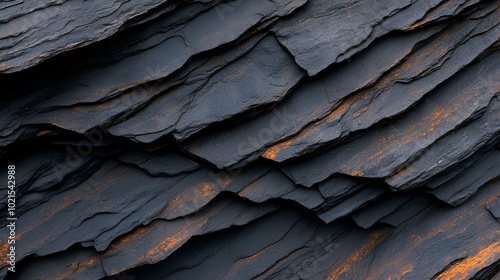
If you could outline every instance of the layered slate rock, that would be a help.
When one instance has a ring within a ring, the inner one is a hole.
[[[413,279],[497,279],[500,271],[500,1],[473,0],[341,1],[311,0],[116,1],[112,2],[49,0],[30,2],[14,0],[0,3],[0,77],[2,100],[0,107],[0,163],[16,166],[16,273],[9,272],[5,257],[10,249],[6,238],[0,238],[1,279]],[[8,189],[3,185],[0,200],[2,210],[0,236],[8,237]]]
[[[444,208],[437,205],[429,207],[411,220],[395,229],[385,226],[372,227],[368,230],[354,227],[350,223],[342,222],[325,224],[306,214],[291,209],[281,210],[243,227],[214,234],[204,240],[198,239],[191,242],[163,262],[132,271],[130,275],[142,279],[186,279],[202,274],[211,279],[227,279],[356,279],[360,276],[364,279],[489,279],[496,271],[499,254],[498,221],[494,219],[488,209],[496,206],[499,193],[499,181],[487,185],[482,193],[457,208]],[[253,247],[241,241],[241,239],[252,240]]]
[[[174,1],[153,0],[142,3],[142,9],[136,9],[137,2],[128,2],[112,1],[102,5],[97,1],[40,1],[34,4],[22,1],[10,1],[1,5],[1,16],[3,25],[1,36],[3,61],[0,68],[2,72],[10,72],[22,70],[63,52],[86,45],[105,38],[115,33],[128,22],[165,3]]]
[[[278,101],[284,97],[289,91],[303,76],[302,72],[292,59],[279,45],[273,37],[265,37],[253,49],[233,63],[221,69],[206,80],[201,80],[196,84],[180,87],[154,100],[153,103],[133,117],[114,127],[111,131],[116,135],[145,135],[140,138],[151,142],[165,134],[173,132],[176,138],[183,139],[211,124],[219,122],[257,107]],[[259,90],[255,90],[254,85],[259,85]],[[248,75],[252,79],[245,79]]]
[[[325,1],[314,1],[296,16],[276,26],[276,32],[279,39],[295,57],[298,64],[308,71],[309,75],[314,75],[333,64],[341,62],[349,58],[354,54],[362,50],[377,38],[391,32],[414,28],[445,18],[451,14],[456,14],[478,1],[453,1],[454,9],[450,7],[445,8],[441,6],[449,6],[449,1],[410,1],[345,1],[335,2],[323,0]],[[434,16],[426,16],[429,11],[435,12]]]
[[[448,83],[455,83],[456,87],[445,85],[436,89],[432,97],[425,98],[408,112],[394,122],[378,127],[374,127],[365,132],[362,136],[331,149],[327,152],[309,161],[303,161],[285,168],[292,178],[299,184],[309,186],[322,180],[335,173],[374,178],[382,178],[392,174],[407,166],[409,161],[425,151],[428,147],[439,139],[445,139],[457,135],[447,133],[451,131],[459,133],[468,126],[460,127],[464,122],[469,122],[482,112],[485,116],[485,120],[492,120],[492,127],[496,122],[488,116],[498,116],[496,110],[500,85],[498,78],[500,72],[496,66],[500,60],[500,53],[494,53],[456,76],[454,81],[449,79]],[[457,95],[456,90],[462,90],[465,95]],[[434,168],[431,164],[427,164],[428,168]],[[485,130],[486,138],[490,134]]]

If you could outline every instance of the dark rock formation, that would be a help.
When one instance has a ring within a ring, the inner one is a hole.
[[[0,245],[2,260],[0,275],[3,279],[430,279],[500,279],[500,0],[395,1],[259,0],[126,1],[60,0],[29,1],[13,0],[0,3],[0,83],[2,87],[0,130],[0,160],[4,166],[15,165],[16,272],[9,272],[8,186],[1,185]]]

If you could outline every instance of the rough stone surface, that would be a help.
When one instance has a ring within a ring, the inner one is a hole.
[[[0,279],[89,279],[120,280],[145,279],[430,279],[500,279],[500,12],[500,0],[372,0],[350,1],[306,0],[244,0],[139,1],[49,0],[33,1],[13,0],[0,2],[0,78],[2,101],[0,105],[0,158],[1,166],[15,165],[16,273],[9,272],[7,262],[9,227],[9,190],[4,183],[0,188]]]

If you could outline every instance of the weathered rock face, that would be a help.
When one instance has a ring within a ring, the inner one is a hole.
[[[3,166],[16,165],[16,273],[8,272],[8,187],[1,186],[0,244],[2,260],[0,275],[3,279],[426,279],[500,279],[500,0],[396,1],[259,0],[125,1],[13,0],[0,3],[0,83],[2,87],[0,130],[0,159]]]

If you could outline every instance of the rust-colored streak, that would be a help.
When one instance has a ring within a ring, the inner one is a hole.
[[[464,98],[456,97],[449,100],[447,104],[443,104],[421,122],[416,122],[402,130],[398,129],[399,124],[396,124],[388,129],[378,131],[385,136],[381,136],[377,142],[375,142],[353,157],[339,168],[342,173],[353,175],[358,172],[362,172],[362,168],[367,168],[379,164],[384,157],[399,150],[401,145],[408,145],[421,139],[429,138],[425,141],[429,142],[436,138],[440,134],[434,131],[436,127],[444,125],[452,119],[452,115],[456,114],[468,100]],[[478,94],[477,92],[470,92],[469,98]],[[419,140],[419,143],[424,142]],[[435,133],[430,135],[430,133]]]
[[[100,264],[94,255],[90,259],[78,261],[70,264],[59,269],[51,273],[50,278],[44,278],[42,279],[61,280],[71,278],[73,278],[69,276],[80,270],[86,270],[97,264],[100,265]]]
[[[182,231],[178,233],[173,236],[167,238],[163,241],[161,242],[154,248],[147,253],[145,257],[149,259],[150,258],[156,258],[162,255],[167,251],[173,248],[177,245],[183,242],[188,239],[191,235],[192,233],[189,232],[189,230],[185,230],[187,231]]]
[[[7,265],[8,257],[7,258],[8,250],[10,245],[2,240],[0,243],[0,244],[3,243],[0,248],[0,252],[1,256],[0,258],[2,265],[1,267],[3,267]]]
[[[332,272],[328,280],[334,280],[339,279],[339,277],[357,267],[358,263],[364,259],[368,253],[372,251],[376,246],[382,242],[387,235],[387,233],[379,232],[375,232],[370,235],[371,241],[360,249],[354,253],[336,269]]]
[[[214,184],[203,182],[197,186],[187,189],[182,192],[169,202],[167,206],[163,209],[162,214],[170,213],[180,211],[188,204],[192,204],[196,206],[203,206],[199,204],[204,204],[208,202],[212,199],[219,193],[219,189]],[[224,183],[221,179],[217,183]]]
[[[45,130],[38,132],[36,135],[36,137],[38,137],[53,133],[53,131],[51,130]]]
[[[196,219],[191,218],[183,220],[184,224],[172,231],[168,232],[165,222],[155,222],[147,226],[136,229],[118,240],[113,242],[103,255],[108,256],[121,253],[128,248],[136,246],[141,248],[137,253],[137,258],[126,266],[131,267],[146,263],[150,263],[154,260],[159,260],[163,259],[189,239],[192,236],[200,232],[203,226],[215,215],[220,213],[224,209],[223,205],[208,213],[207,213]],[[156,233],[160,227],[166,236],[157,236]],[[177,226],[174,221],[173,227]]]
[[[267,158],[272,160],[275,159],[278,154],[290,146],[294,145],[294,144],[299,142],[308,137],[309,134],[315,130],[316,125],[319,123],[315,123],[315,125],[311,127],[309,127],[305,129],[295,137],[290,139],[274,145],[267,149],[262,155],[262,157]]]
[[[265,158],[271,159],[271,160],[275,159],[278,154],[281,150],[285,149],[294,143],[295,143],[301,140],[301,137],[298,137],[293,139],[285,141],[286,142],[279,143],[269,148],[264,152],[262,156]]]
[[[493,243],[479,251],[478,253],[473,256],[469,257],[462,261],[457,263],[436,278],[436,280],[467,279],[481,269],[487,266],[498,259],[500,256],[500,241],[496,241],[498,242]]]
[[[461,238],[470,228],[481,226],[480,224],[484,221],[485,215],[488,216],[487,210],[480,213],[470,211],[470,208],[481,206],[481,208],[498,199],[498,194],[483,200],[477,205],[473,204],[469,207],[459,211],[455,211],[447,220],[442,222],[439,226],[429,229],[425,235],[418,235],[412,234],[407,242],[408,246],[399,250],[393,257],[393,261],[382,265],[371,271],[369,276],[365,277],[368,280],[383,279],[384,273],[390,272],[391,277],[387,279],[405,279],[404,275],[412,272],[413,267],[418,264],[415,258],[415,254],[419,248],[424,248],[432,239],[434,244],[452,238]],[[465,276],[475,273],[480,269],[489,265],[492,261],[497,260],[500,256],[500,244],[487,242],[485,240],[491,240],[495,241],[499,235],[500,231],[494,231],[480,241],[487,246],[478,253],[474,253],[475,249],[482,245],[473,246],[457,255],[452,256],[449,261],[473,255],[464,260],[462,265],[457,264],[444,274],[439,279],[463,279],[458,272],[463,271]],[[427,213],[435,213],[436,208],[430,208]],[[448,235],[449,232],[456,232],[452,235]],[[451,270],[455,270],[452,274]]]
[[[142,227],[133,231],[120,239],[116,242],[112,243],[109,247],[110,250],[114,250],[118,249],[122,246],[125,245],[125,247],[128,243],[141,237],[147,232],[148,228],[146,227]]]
[[[449,41],[458,33],[453,30],[444,33],[430,45],[423,48],[410,55],[411,50],[406,53],[410,57],[392,70],[373,86],[361,90],[345,98],[339,106],[335,108],[325,117],[321,120],[308,126],[294,138],[274,145],[266,150],[262,156],[269,159],[274,160],[282,152],[288,148],[302,142],[308,142],[308,139],[312,139],[316,134],[311,132],[317,132],[333,126],[339,126],[339,131],[341,131],[342,119],[345,115],[359,119],[369,119],[375,117],[368,113],[355,116],[355,111],[368,111],[371,105],[370,101],[377,97],[380,93],[390,88],[395,81],[404,80],[422,75],[424,71],[436,63],[438,58],[443,56],[450,51]],[[368,161],[378,158],[391,148],[387,145],[385,149],[380,151],[369,158]],[[343,172],[354,176],[355,173],[362,174],[362,172],[349,170],[341,168]],[[417,138],[416,134],[418,131],[414,130],[415,133],[412,138],[408,137],[406,144]],[[388,142],[400,136],[396,134],[389,136]],[[332,141],[342,136],[339,134],[328,140]],[[434,131],[434,126],[438,124],[433,124],[428,131]],[[359,166],[359,164],[348,164],[348,166]],[[423,132],[421,136],[425,136],[428,132]],[[419,126],[424,126],[427,124],[419,124]],[[418,128],[414,125],[413,129]],[[440,117],[439,114],[434,117]]]

